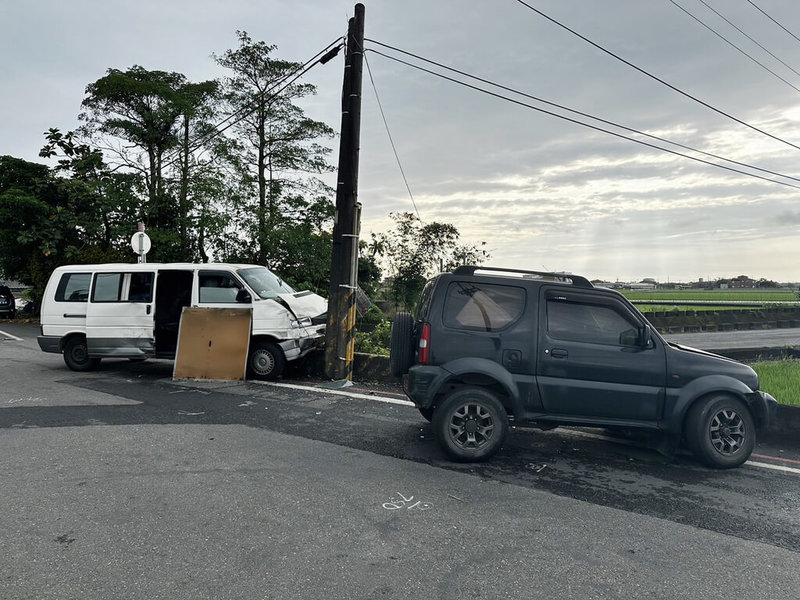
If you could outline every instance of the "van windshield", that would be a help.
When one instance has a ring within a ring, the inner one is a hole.
[[[295,290],[279,278],[265,267],[257,267],[253,268],[241,269],[237,272],[253,291],[262,299],[275,299],[279,294],[288,293],[295,293]]]

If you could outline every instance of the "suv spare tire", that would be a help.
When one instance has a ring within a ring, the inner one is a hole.
[[[412,365],[414,360],[413,316],[409,313],[405,312],[401,312],[396,315],[392,324],[391,332],[390,355],[390,366],[391,372],[394,377],[400,377],[406,373]]]

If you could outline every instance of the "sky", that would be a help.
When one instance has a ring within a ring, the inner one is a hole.
[[[359,180],[363,238],[391,227],[391,212],[413,212],[424,222],[449,222],[459,230],[462,242],[487,247],[493,266],[570,272],[608,281],[688,281],[745,275],[779,281],[800,281],[800,41],[800,5],[796,0],[434,0],[365,0],[366,62],[363,86]],[[237,46],[236,30],[278,47],[273,56],[303,63],[345,33],[356,2],[340,0],[34,0],[0,0],[0,153],[37,162],[46,129],[74,130],[86,86],[109,70],[141,65],[147,69],[182,72],[193,82],[226,76],[211,56]],[[309,71],[304,80],[317,86],[317,95],[302,102],[308,115],[340,130],[343,57]],[[401,64],[378,51],[454,76],[380,45],[386,44],[520,92],[524,96],[459,76],[454,77],[515,100],[507,101]],[[531,100],[531,96],[694,149],[687,150]],[[622,135],[751,174],[743,175],[618,137]],[[543,109],[613,131],[615,136],[546,113]]]

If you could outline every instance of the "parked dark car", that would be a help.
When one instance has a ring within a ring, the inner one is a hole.
[[[574,275],[467,266],[434,277],[426,283],[414,315],[399,313],[392,326],[391,366],[394,376],[402,377],[404,390],[425,418],[430,420],[444,450],[455,460],[474,461],[488,459],[501,447],[508,430],[508,419],[547,428],[562,424],[648,431],[662,436],[662,449],[673,452],[685,444],[703,463],[716,468],[736,467],[746,461],[754,448],[757,428],[767,427],[778,406],[774,398],[759,390],[758,375],[748,366],[730,359],[665,341],[626,298],[614,290],[594,287],[587,279]]]
[[[16,314],[16,309],[15,298],[9,287],[5,285],[0,285],[0,317],[15,318]]]

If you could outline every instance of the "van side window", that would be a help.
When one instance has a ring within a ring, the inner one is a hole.
[[[134,273],[96,273],[91,302],[152,302],[154,276],[154,272],[136,272]]]
[[[503,329],[518,319],[522,314],[525,304],[525,289],[517,287],[470,282],[452,282],[448,288],[444,308],[443,319],[446,326],[456,328],[490,331]]]
[[[239,290],[243,286],[231,274],[223,272],[200,271],[199,276],[199,297],[198,299],[200,303],[236,303],[236,297]]]
[[[120,301],[122,289],[123,274],[119,273],[98,273],[96,275],[92,295],[92,302],[115,302]]]
[[[620,345],[621,335],[640,326],[637,322],[628,319],[610,305],[585,303],[572,301],[560,298],[547,298],[547,330],[549,335],[556,339],[611,345]]]
[[[66,273],[61,276],[55,295],[55,301],[60,302],[88,302],[91,279],[91,273]]]
[[[130,286],[128,298],[129,302],[152,302],[153,278],[153,273],[132,273],[130,276]]]

